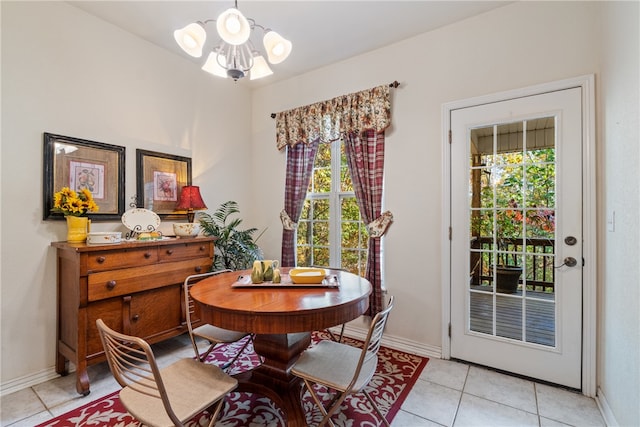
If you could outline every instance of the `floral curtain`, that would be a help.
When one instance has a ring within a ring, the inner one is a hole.
[[[380,239],[393,219],[390,212],[380,213],[384,162],[384,131],[391,124],[390,87],[386,85],[343,96],[276,114],[277,149],[287,149],[287,167],[285,189],[285,209],[280,213],[283,226],[282,265],[295,265],[295,227],[301,213],[318,145],[344,137],[348,162],[360,211],[369,231],[369,246],[366,277],[372,284],[373,290],[370,300],[369,314],[374,315],[383,308],[380,267]]]
[[[329,100],[282,112],[276,114],[276,140],[277,148],[281,150],[288,146],[294,146],[300,143],[308,144],[315,141],[330,142],[340,138],[344,135],[352,133],[361,133],[366,130],[373,130],[379,133],[384,131],[391,123],[390,89],[389,85],[382,85],[367,90],[338,97]]]

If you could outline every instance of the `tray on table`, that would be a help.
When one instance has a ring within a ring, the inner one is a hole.
[[[338,279],[336,275],[326,275],[320,283],[294,283],[288,274],[283,274],[281,277],[281,283],[274,283],[270,281],[266,281],[261,283],[252,283],[250,275],[240,275],[236,281],[230,286],[233,288],[256,288],[263,287],[296,288],[321,287],[330,288],[340,287]]]

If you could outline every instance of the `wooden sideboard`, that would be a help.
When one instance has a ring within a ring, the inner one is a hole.
[[[87,366],[106,360],[96,325],[96,320],[101,317],[109,327],[126,334],[138,336],[153,343],[178,335],[186,331],[185,312],[182,296],[182,285],[187,275],[208,272],[212,265],[215,237],[199,237],[188,239],[172,239],[145,242],[129,241],[108,245],[94,245],[53,242],[52,246],[57,249],[57,344],[56,371],[63,375],[68,374],[68,361],[76,365],[76,388],[79,394],[88,395],[90,390]]]

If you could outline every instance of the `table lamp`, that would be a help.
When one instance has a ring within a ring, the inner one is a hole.
[[[187,218],[189,223],[193,223],[195,215],[194,210],[198,210],[207,209],[206,205],[202,199],[199,188],[198,186],[184,186],[181,191],[180,200],[175,209],[178,210],[187,210]]]

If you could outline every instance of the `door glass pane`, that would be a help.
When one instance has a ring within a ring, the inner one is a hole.
[[[503,295],[496,295],[496,335],[502,337],[518,340],[522,340],[523,335],[522,320],[522,299]]]
[[[554,116],[499,124],[472,129],[470,133],[469,172],[469,256],[470,260],[469,279],[469,324],[472,331],[520,341],[551,346],[555,346],[555,290],[554,279],[556,199],[555,126]]]
[[[470,305],[471,309],[470,324],[470,330],[486,334],[493,335],[493,295],[481,292],[476,292],[472,291],[470,295]]]
[[[526,299],[526,334],[527,332],[526,341],[528,342],[550,346],[555,346],[555,303],[552,301],[545,301],[534,299]]]

